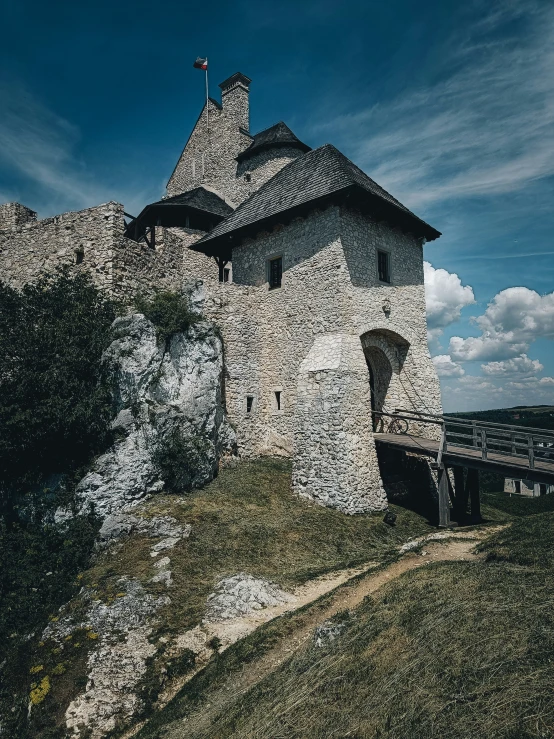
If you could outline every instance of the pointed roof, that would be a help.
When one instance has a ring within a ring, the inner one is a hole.
[[[268,227],[274,223],[292,218],[308,208],[344,201],[376,218],[385,220],[430,241],[441,236],[439,232],[414,214],[368,176],[332,145],[326,144],[290,162],[204,237],[194,244],[193,248],[211,255],[229,252],[232,245],[237,245],[242,237]]]
[[[299,140],[291,130],[284,122],[281,121],[276,124],[254,135],[253,140],[249,147],[238,155],[236,158],[239,162],[248,158],[260,152],[271,148],[288,147],[298,148],[303,152],[311,151],[311,148]]]

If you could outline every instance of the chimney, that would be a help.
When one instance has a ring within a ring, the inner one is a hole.
[[[240,72],[234,74],[219,85],[221,89],[223,111],[225,116],[233,119],[239,127],[249,131],[249,87],[251,80]]]

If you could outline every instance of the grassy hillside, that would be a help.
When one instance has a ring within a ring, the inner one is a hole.
[[[407,573],[352,611],[340,614],[341,635],[322,649],[311,642],[223,712],[202,735],[203,739],[238,738],[383,737],[398,739],[475,739],[526,739],[554,737],[554,561],[552,545],[554,538],[554,511],[513,518],[514,523],[482,544],[483,561],[438,563]],[[185,689],[182,700],[197,701],[201,692],[209,703],[210,680],[217,682],[217,672],[207,670]],[[139,735],[152,738],[165,736],[162,715]],[[168,716],[179,714],[177,701],[167,709]]]
[[[189,657],[180,664],[172,663],[169,653],[177,635],[200,623],[205,614],[207,597],[221,578],[243,572],[268,579],[288,589],[320,574],[370,561],[388,559],[404,541],[434,530],[424,518],[412,512],[393,506],[399,517],[395,527],[383,523],[383,514],[350,516],[309,503],[291,494],[291,461],[265,458],[222,470],[219,476],[203,489],[187,495],[159,495],[135,511],[142,517],[170,516],[192,527],[190,536],[169,550],[173,582],[169,592],[163,583],[152,582],[156,561],[151,556],[152,538],[134,534],[117,545],[117,556],[109,550],[100,555],[93,565],[78,576],[78,585],[108,605],[121,595],[121,578],[126,576],[140,581],[146,592],[155,595],[170,595],[171,603],[159,610],[150,639],[157,649],[145,676],[143,697],[148,708],[166,684],[167,678],[188,672],[192,665]],[[23,721],[30,682],[37,679],[29,672],[31,665],[41,665],[40,678],[49,677],[49,690],[45,700],[33,709],[32,724],[27,733],[18,725],[19,736],[34,739],[51,736],[45,732],[63,726],[65,707],[86,687],[86,656],[96,645],[76,630],[72,642],[73,648],[62,657],[55,645],[38,641],[40,630],[36,636],[27,665],[21,660],[20,669],[4,699],[7,703],[14,687],[23,697],[18,708]],[[269,637],[268,644],[285,635],[274,630]],[[82,606],[77,596],[70,607],[77,613]],[[261,647],[258,642],[251,654],[259,654]],[[240,660],[249,660],[242,652]]]

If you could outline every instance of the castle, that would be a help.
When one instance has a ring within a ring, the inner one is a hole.
[[[329,144],[312,150],[282,122],[252,136],[249,130],[249,78],[239,72],[221,83],[221,103],[209,97],[169,180],[166,197],[145,207],[137,217],[126,216],[122,204],[111,203],[38,221],[32,210],[13,202],[0,207],[0,276],[16,287],[63,263],[90,272],[96,284],[124,301],[153,289],[178,289],[187,284],[201,296],[206,315],[221,327],[225,349],[225,398],[228,417],[236,429],[240,454],[247,456],[262,454],[293,456],[293,489],[301,496],[348,513],[386,509],[387,503],[377,458],[372,411],[408,409],[441,414],[439,381],[428,351],[423,276],[423,244],[441,234],[411,212]],[[430,434],[429,427],[418,430],[421,437]]]

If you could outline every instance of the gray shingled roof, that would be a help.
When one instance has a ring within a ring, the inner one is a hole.
[[[272,148],[287,147],[295,147],[304,152],[310,151],[312,148],[300,141],[286,124],[282,121],[254,135],[253,140],[249,147],[236,157],[237,161],[241,161],[264,150]]]
[[[155,202],[146,207],[162,206],[183,205],[217,215],[226,216],[232,212],[233,208],[226,203],[221,197],[201,186],[189,191],[170,197]]]
[[[207,230],[233,212],[233,208],[226,203],[220,196],[200,186],[191,190],[153,203],[146,206],[137,217],[127,224],[125,234],[132,238],[139,237],[145,232],[146,228],[159,222],[164,226],[186,226],[188,216],[196,218],[202,230]]]
[[[231,236],[236,237],[263,221],[273,220],[289,211],[320,201],[332,199],[340,194],[353,193],[358,206],[366,208],[430,240],[440,237],[440,233],[419,218],[370,178],[332,145],[327,144],[303,155],[287,165],[245,201],[231,214],[195,244],[193,249],[214,253],[221,245],[229,245]]]

